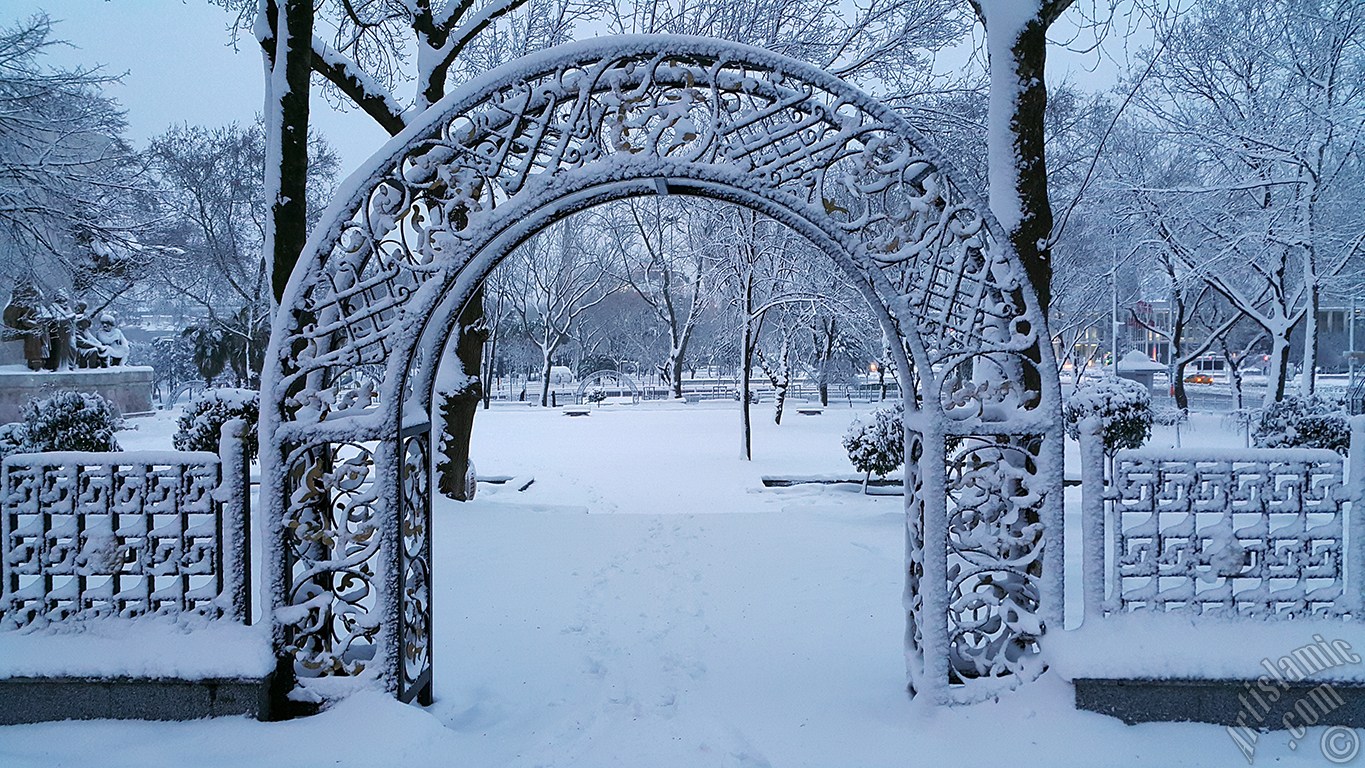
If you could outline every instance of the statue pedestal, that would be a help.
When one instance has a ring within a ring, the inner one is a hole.
[[[21,409],[28,400],[35,397],[45,397],[56,391],[65,390],[99,394],[116,406],[125,417],[152,412],[152,389],[154,370],[148,366],[124,366],[102,369],[90,369],[56,372],[29,370],[21,363],[0,367],[0,424],[22,420]]]
[[[26,366],[26,360],[24,352],[24,342],[21,340],[0,340],[0,370],[5,366],[11,366],[15,365]]]

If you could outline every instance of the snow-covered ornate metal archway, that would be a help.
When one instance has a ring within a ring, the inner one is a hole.
[[[581,379],[576,391],[576,401],[582,404],[588,391],[595,387],[609,387],[616,391],[624,391],[629,392],[633,402],[639,402],[642,393],[642,389],[632,376],[615,370],[600,370],[589,374]]]
[[[548,223],[590,206],[630,196],[678,193],[710,196],[750,207],[794,227],[835,258],[857,281],[890,338],[901,338],[898,364],[906,395],[906,647],[911,688],[941,701],[978,699],[1037,675],[1043,629],[1061,625],[1061,437],[1057,381],[1041,318],[1019,262],[980,199],[955,180],[945,159],[903,118],[860,91],[809,65],[730,42],[672,36],[607,38],[564,46],[495,70],[438,103],[346,183],[307,246],[277,315],[265,379],[263,504],[267,519],[269,601],[281,668],[309,688],[338,677],[374,677],[403,699],[429,700],[431,688],[430,399],[440,352],[464,301],[509,250]]]

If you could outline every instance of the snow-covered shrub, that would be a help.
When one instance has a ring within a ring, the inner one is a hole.
[[[1102,435],[1105,452],[1111,455],[1118,450],[1140,448],[1150,436],[1154,417],[1149,390],[1145,386],[1132,380],[1110,377],[1088,383],[1080,387],[1066,402],[1063,411],[1066,432],[1069,437],[1079,440],[1079,423],[1087,417],[1098,416],[1102,424]]]
[[[58,391],[48,397],[30,399],[23,409],[24,450],[37,452],[52,451],[83,451],[104,452],[120,450],[114,434],[122,425],[122,420],[114,405],[98,394],[69,391]]]
[[[1290,396],[1265,408],[1252,434],[1255,447],[1268,448],[1302,447],[1330,449],[1344,455],[1349,451],[1350,430],[1344,403],[1339,400],[1315,396],[1303,397]]]
[[[1177,449],[1181,446],[1181,429],[1189,422],[1189,415],[1187,410],[1171,406],[1153,406],[1153,420],[1154,424],[1167,427],[1174,427]]]
[[[24,423],[14,422],[0,425],[0,460],[13,453],[23,452],[27,445],[27,431]]]
[[[585,398],[589,403],[599,404],[607,399],[607,392],[601,387],[594,387],[585,392]]]
[[[841,441],[856,469],[865,473],[865,483],[873,473],[882,477],[900,467],[904,460],[904,431],[902,419],[903,405],[898,404],[876,409],[867,421],[856,419],[850,426]]]
[[[259,394],[254,390],[219,388],[205,391],[194,397],[186,406],[178,421],[179,430],[173,435],[173,445],[177,450],[218,452],[223,424],[238,417],[246,422],[243,444],[244,459],[249,462],[256,458],[258,451],[257,425],[259,417]]]

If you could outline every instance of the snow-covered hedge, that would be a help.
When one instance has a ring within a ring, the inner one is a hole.
[[[1113,454],[1116,450],[1140,448],[1150,436],[1154,417],[1149,390],[1133,380],[1112,377],[1090,382],[1079,388],[1066,402],[1063,411],[1066,432],[1069,437],[1079,440],[1079,423],[1089,416],[1097,416],[1101,419],[1103,443],[1106,453]]]
[[[1252,434],[1253,443],[1259,448],[1282,448],[1297,447],[1329,449],[1346,456],[1349,448],[1350,430],[1344,403],[1338,399],[1314,396],[1302,397],[1290,396],[1265,408]]]
[[[25,452],[76,451],[103,452],[120,450],[114,434],[122,425],[122,420],[116,408],[99,394],[62,390],[48,397],[31,399],[22,410],[24,420],[17,429],[10,428],[7,440],[21,442],[23,446],[17,450]]]
[[[243,439],[244,461],[253,461],[258,453],[257,425],[259,417],[259,394],[253,390],[226,388],[219,388],[205,391],[196,396],[186,405],[178,423],[179,430],[173,435],[173,445],[179,451],[206,451],[217,453],[223,425],[231,419],[240,418],[246,423]]]
[[[0,461],[10,454],[23,451],[26,444],[26,430],[23,424],[18,422],[0,424]]]
[[[877,409],[871,414],[869,420],[856,419],[850,426],[843,438],[842,442],[853,465],[867,477],[874,473],[882,477],[900,467],[904,460],[904,449],[903,404],[897,404]]]

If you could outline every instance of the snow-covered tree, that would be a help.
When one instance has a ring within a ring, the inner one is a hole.
[[[507,280],[518,289],[510,296],[510,310],[522,333],[540,351],[541,405],[548,406],[551,368],[557,352],[571,339],[578,320],[584,313],[607,298],[615,287],[614,282],[603,269],[596,252],[597,244],[588,244],[583,237],[586,231],[581,219],[569,218],[544,230],[515,250],[498,268],[508,271]]]
[[[752,455],[751,402],[753,398],[752,373],[758,348],[769,312],[783,304],[781,298],[787,290],[794,271],[797,235],[784,225],[748,209],[720,203],[709,206],[709,221],[705,229],[705,247],[709,257],[717,262],[717,279],[724,298],[725,316],[736,334],[728,346],[733,352],[732,360],[737,359],[741,421],[741,458],[748,460]]]
[[[627,0],[608,4],[607,21],[613,32],[689,34],[722,38],[753,45],[807,61],[839,77],[892,100],[905,99],[928,91],[933,54],[958,42],[966,32],[966,17],[958,0],[869,0],[854,4],[823,0]]]
[[[245,126],[236,123],[221,127],[175,126],[151,140],[145,155],[160,203],[159,222],[150,239],[163,247],[160,257],[148,265],[141,278],[146,285],[201,318],[194,330],[195,340],[208,357],[221,357],[241,384],[256,384],[269,334],[271,310],[270,272],[262,250],[268,214],[261,180],[265,161],[264,133],[260,124]],[[338,160],[326,140],[314,135],[310,145],[308,193],[312,196],[310,208],[315,216],[332,193]]]
[[[141,177],[141,163],[123,138],[126,125],[122,110],[102,90],[117,79],[92,66],[67,69],[50,66],[44,59],[48,49],[60,45],[48,16],[38,15],[0,29],[0,255],[0,286],[21,278],[64,288],[88,275],[90,284],[111,275],[126,288],[126,276],[155,256],[134,247],[143,224],[152,217],[145,215],[150,199]]]
[[[1046,58],[1048,30],[1074,0],[967,0],[985,29],[990,78],[987,144],[990,206],[1022,263],[1045,317],[1049,309],[1051,294],[1053,215],[1049,192],[1044,123],[1047,100]]]
[[[667,352],[661,370],[675,397],[682,397],[682,375],[693,332],[707,303],[707,274],[711,264],[690,231],[691,215],[695,208],[676,198],[654,198],[625,201],[604,207],[595,213],[593,225],[603,230],[609,253],[608,267],[616,278],[638,296],[651,311],[652,319],[667,340]]]
[[[1079,439],[1081,422],[1090,417],[1098,417],[1101,423],[1101,435],[1105,451],[1111,457],[1117,450],[1140,448],[1150,436],[1153,419],[1150,394],[1146,387],[1134,381],[1111,376],[1086,384],[1069,397],[1063,410],[1067,433],[1072,439]]]
[[[904,462],[905,433],[903,423],[903,405],[897,404],[876,409],[868,417],[857,419],[850,425],[843,438],[842,443],[854,467],[865,474],[863,486],[865,492],[872,473],[883,477],[901,466]]]
[[[1271,344],[1267,405],[1284,397],[1291,350],[1290,332],[1301,322],[1304,328],[1302,395],[1313,393],[1317,350],[1317,315],[1323,283],[1344,273],[1365,247],[1365,216],[1359,207],[1359,166],[1365,115],[1365,8],[1352,0],[1208,0],[1182,15],[1158,17],[1162,48],[1149,52],[1148,72],[1136,99],[1141,130],[1159,137],[1163,150],[1184,172],[1183,178],[1143,178],[1130,186],[1149,212],[1147,217],[1169,255],[1263,329]]]
[[[492,59],[506,59],[563,41],[577,16],[576,5],[557,15],[527,14],[524,28],[531,34],[520,40],[480,40],[496,20],[528,4],[528,0],[492,0],[478,5],[467,0],[416,0],[409,2],[372,0],[214,0],[237,15],[239,29],[251,29],[262,50],[265,72],[267,153],[265,194],[271,211],[265,232],[265,250],[270,260],[274,297],[279,300],[307,239],[307,192],[311,78],[314,72],[328,83],[329,94],[360,109],[393,136],[445,94],[456,70],[467,76]],[[481,393],[482,344],[457,345],[464,380],[470,383],[444,421],[446,440],[459,439],[467,445]],[[458,317],[457,334],[484,332],[482,286]],[[405,100],[398,91],[411,86],[413,96]],[[483,45],[477,54],[470,47],[477,41]],[[540,8],[545,0],[529,3]]]

